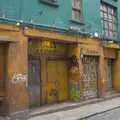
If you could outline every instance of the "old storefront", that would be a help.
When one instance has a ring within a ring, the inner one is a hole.
[[[96,39],[87,37],[82,37],[78,36],[76,45],[76,36],[72,35],[66,35],[61,33],[45,31],[46,30],[29,29],[25,29],[23,34],[29,38],[28,52],[29,70],[29,79],[30,105],[32,106],[48,104],[70,100],[85,100],[99,97],[108,95],[108,90],[112,89],[112,85],[116,90],[116,81],[119,79],[113,76],[118,74],[114,71],[116,71],[118,62],[118,56],[117,58],[119,48],[113,48],[109,49],[102,45],[100,41]],[[34,45],[34,51],[31,51],[30,45]],[[72,62],[70,65],[69,63],[71,58]],[[112,54],[111,52],[112,49]]]
[[[3,108],[3,112],[6,113],[15,111],[20,110],[24,110],[31,106],[38,106],[46,104],[50,104],[70,100],[84,100],[104,96],[106,96],[109,91],[120,91],[120,81],[119,83],[120,75],[119,73],[120,69],[120,53],[118,44],[112,44],[109,46],[103,46],[100,41],[96,39],[83,36],[77,36],[77,42],[76,40],[76,36],[72,35],[68,35],[61,33],[51,31],[47,30],[43,30],[31,28],[20,29],[18,26],[10,24],[11,25],[1,24],[0,29],[0,90],[0,94],[1,108]],[[31,45],[33,45],[34,50],[31,49]]]
[[[29,39],[29,80],[30,98],[30,102],[31,106],[36,105],[48,104],[53,103],[64,101],[68,100],[68,47],[67,43],[66,43],[50,40],[38,39],[30,38],[32,39]]]
[[[96,41],[93,40],[92,42],[93,42],[92,44],[82,45],[81,44],[80,59],[81,65],[82,67],[80,68],[82,72],[81,73],[81,99],[85,100],[90,99],[96,98],[100,97],[100,89],[102,89],[101,86],[101,81],[100,79],[102,72],[100,68],[100,64],[102,63],[101,59],[102,51],[100,44],[99,44],[96,39]]]

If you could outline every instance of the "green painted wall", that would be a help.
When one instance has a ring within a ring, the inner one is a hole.
[[[17,19],[15,18],[20,19],[21,18],[21,14],[20,10],[21,12],[20,4],[20,0],[0,0],[0,16],[3,17],[13,19]]]
[[[4,14],[5,12],[6,17],[10,19],[22,20],[27,23],[32,23],[40,25],[53,26],[57,26],[55,27],[60,28],[69,29],[70,26],[74,26],[79,28],[83,31],[93,34],[96,32],[98,32],[101,36],[101,29],[100,10],[100,0],[83,0],[83,16],[84,20],[83,23],[78,23],[71,21],[72,17],[72,0],[58,0],[58,7],[57,7],[40,2],[40,0],[5,0],[1,0],[0,3],[0,12],[1,10]],[[119,7],[118,10],[119,15],[118,16],[118,21],[120,21],[120,0],[117,1],[119,2],[115,2],[114,0],[102,0],[109,4],[116,6],[114,7]],[[118,30],[119,32],[119,29]]]
[[[98,0],[82,0],[84,1],[83,4],[83,8],[84,18],[85,26],[85,30],[93,34],[94,33],[96,32],[101,33],[100,17],[100,1]]]
[[[58,27],[66,27],[70,25],[69,21],[71,18],[71,4],[70,0],[58,0],[58,2],[59,6],[57,7],[52,6],[45,4],[41,3],[40,0],[22,0],[24,1],[23,4],[23,9],[24,7],[23,11],[24,15],[23,13],[22,19],[26,20],[25,21],[31,20],[34,22],[32,23],[43,24],[52,26],[54,25]],[[27,8],[26,5],[27,5],[29,4],[29,5]],[[68,9],[65,9],[66,8]]]

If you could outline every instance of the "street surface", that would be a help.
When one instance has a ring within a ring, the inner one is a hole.
[[[64,110],[48,114],[35,116],[36,117],[32,117],[28,120],[120,120],[120,97],[112,99],[109,100],[96,103],[93,104],[89,104],[78,108],[74,108],[70,110],[65,110],[64,112]],[[98,114],[99,113],[101,114]],[[90,116],[92,117],[89,117]]]
[[[102,113],[103,114],[97,114],[97,115],[86,118],[82,119],[75,119],[78,120],[120,120],[120,108],[116,109]],[[52,116],[48,119],[46,120],[53,120],[51,119],[55,120],[64,120],[64,118],[62,119],[60,117],[56,116]],[[38,120],[38,118],[33,118],[30,120]],[[39,119],[40,120],[40,116]],[[42,118],[41,120],[43,120]]]
[[[24,112],[24,115],[22,111],[16,114],[13,114],[11,117],[11,119],[8,119],[0,117],[0,120],[26,120],[26,117],[29,116],[29,119],[27,120],[120,120],[120,97],[117,97],[115,98],[104,101],[98,102],[92,103],[94,104],[89,104],[79,107],[69,109],[65,109],[58,111],[54,111],[53,113],[43,114],[40,115],[39,112],[41,112],[41,109],[37,109],[37,111],[33,112],[35,111],[29,111],[29,115],[28,112]],[[46,109],[42,108],[44,112],[44,109],[46,112]],[[31,115],[34,115],[35,114],[35,116],[32,117]],[[56,107],[56,105],[54,106],[53,104],[53,107]],[[38,113],[39,114],[36,114],[34,113]],[[49,107],[51,108],[50,105]],[[47,108],[48,110],[48,107]]]
[[[120,108],[118,109],[113,110],[106,112],[105,112],[101,114],[96,115],[88,118],[82,119],[79,120],[120,120]]]

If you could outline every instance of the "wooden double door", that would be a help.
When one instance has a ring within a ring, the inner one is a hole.
[[[43,92],[41,91],[44,90],[41,81],[41,69],[40,60],[29,60],[29,82],[30,100],[30,106],[40,106],[40,105],[42,101],[42,96],[46,96],[46,104],[54,103],[59,102],[66,101],[68,98],[68,71],[67,62],[62,60],[47,60],[46,65],[46,74],[45,72],[46,78],[45,82],[46,84],[46,94],[42,95]]]
[[[46,80],[47,87],[47,91],[46,100],[48,104],[51,103],[53,103],[65,101],[68,99],[68,71],[67,62],[62,60],[48,60],[47,63],[47,82]]]

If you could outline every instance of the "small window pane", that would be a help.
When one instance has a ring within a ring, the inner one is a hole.
[[[111,31],[109,31],[109,37],[112,38],[113,38],[113,32]]]
[[[74,8],[80,9],[80,0],[73,0],[72,4]]]
[[[108,8],[108,13],[111,14],[112,14],[113,10],[109,7]]]
[[[114,23],[116,23],[116,17],[114,15],[113,18],[112,18]]]
[[[105,20],[104,22],[104,28],[107,29],[108,28],[108,24]]]
[[[103,11],[106,12],[107,12],[107,7],[105,6],[103,6]]]
[[[113,31],[116,31],[116,26],[117,25],[113,24]]]
[[[113,37],[117,36],[116,35],[116,32],[113,32]]]
[[[111,14],[114,15],[115,13],[113,9],[111,9]]]
[[[104,13],[104,18],[107,19],[107,13]]]
[[[108,14],[108,18],[111,22],[112,20],[112,15],[110,14]]]
[[[112,30],[114,28],[112,26],[114,25],[111,23],[109,23],[109,29]]]
[[[109,30],[105,29],[104,33],[107,38],[108,36],[108,31]]]
[[[74,10],[72,12],[72,18],[75,20],[80,20],[81,15],[80,17],[80,11]]]

